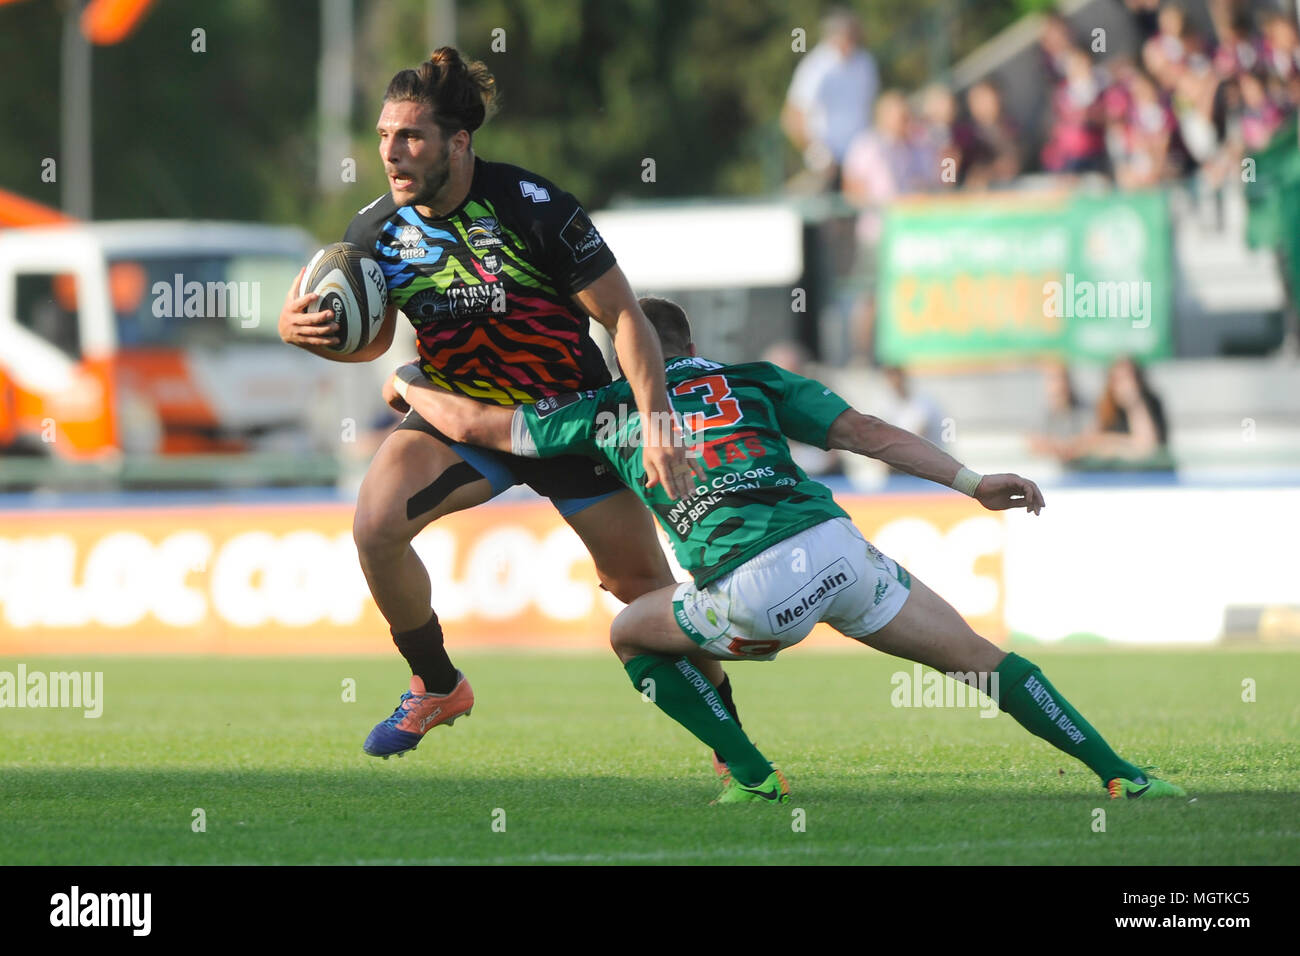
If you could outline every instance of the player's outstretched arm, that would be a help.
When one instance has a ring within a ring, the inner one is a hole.
[[[646,422],[672,420],[672,408],[667,397],[663,356],[658,338],[619,266],[615,265],[574,297],[583,309],[611,333],[619,363],[633,392],[637,407]],[[691,491],[690,468],[685,459],[684,444],[659,442],[659,429],[646,429],[643,446],[643,464],[647,475],[646,488],[662,485],[673,498],[683,497]]]
[[[399,367],[385,384],[383,392],[385,400],[391,407],[403,412],[411,408],[454,441],[506,452],[512,451],[511,426],[514,408],[489,405],[455,394],[429,384],[414,365],[408,364]]]
[[[973,497],[991,511],[1022,507],[1037,515],[1045,505],[1042,494],[1034,482],[1014,474],[977,475],[941,449],[923,438],[875,417],[848,408],[836,418],[827,434],[827,446],[832,449],[840,449],[880,460],[904,472],[955,488]]]

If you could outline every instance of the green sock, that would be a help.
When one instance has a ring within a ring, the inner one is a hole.
[[[1138,767],[1121,759],[1098,733],[1049,682],[1035,664],[1014,653],[1009,653],[995,670],[999,677],[999,706],[1030,732],[1084,763],[1099,776],[1104,784],[1117,777],[1139,779],[1143,775]]]
[[[674,659],[666,656],[642,655],[626,662],[625,669],[637,690],[649,697],[666,714],[723,757],[735,778],[749,787],[765,781],[772,771],[770,763],[756,748],[729,713],[715,687],[684,657]]]

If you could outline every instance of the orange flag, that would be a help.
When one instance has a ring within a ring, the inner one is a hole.
[[[81,26],[83,34],[93,43],[99,45],[110,45],[118,43],[131,33],[152,5],[155,0],[92,0],[82,12]]]

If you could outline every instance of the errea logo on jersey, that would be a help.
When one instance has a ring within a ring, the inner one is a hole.
[[[535,203],[544,203],[550,201],[550,196],[548,190],[530,181],[520,181],[520,185],[523,196],[529,198]]]
[[[425,257],[428,251],[423,247],[422,242],[423,237],[420,229],[413,225],[406,225],[398,233],[398,241],[402,248],[399,251],[399,257],[404,261]]]

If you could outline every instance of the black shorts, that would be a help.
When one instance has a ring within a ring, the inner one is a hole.
[[[411,409],[398,425],[396,430],[415,430],[432,436],[450,447],[492,484],[493,497],[515,485],[525,484],[540,495],[551,499],[561,514],[567,517],[625,488],[609,464],[582,456],[570,455],[541,459],[525,458],[453,441]]]

